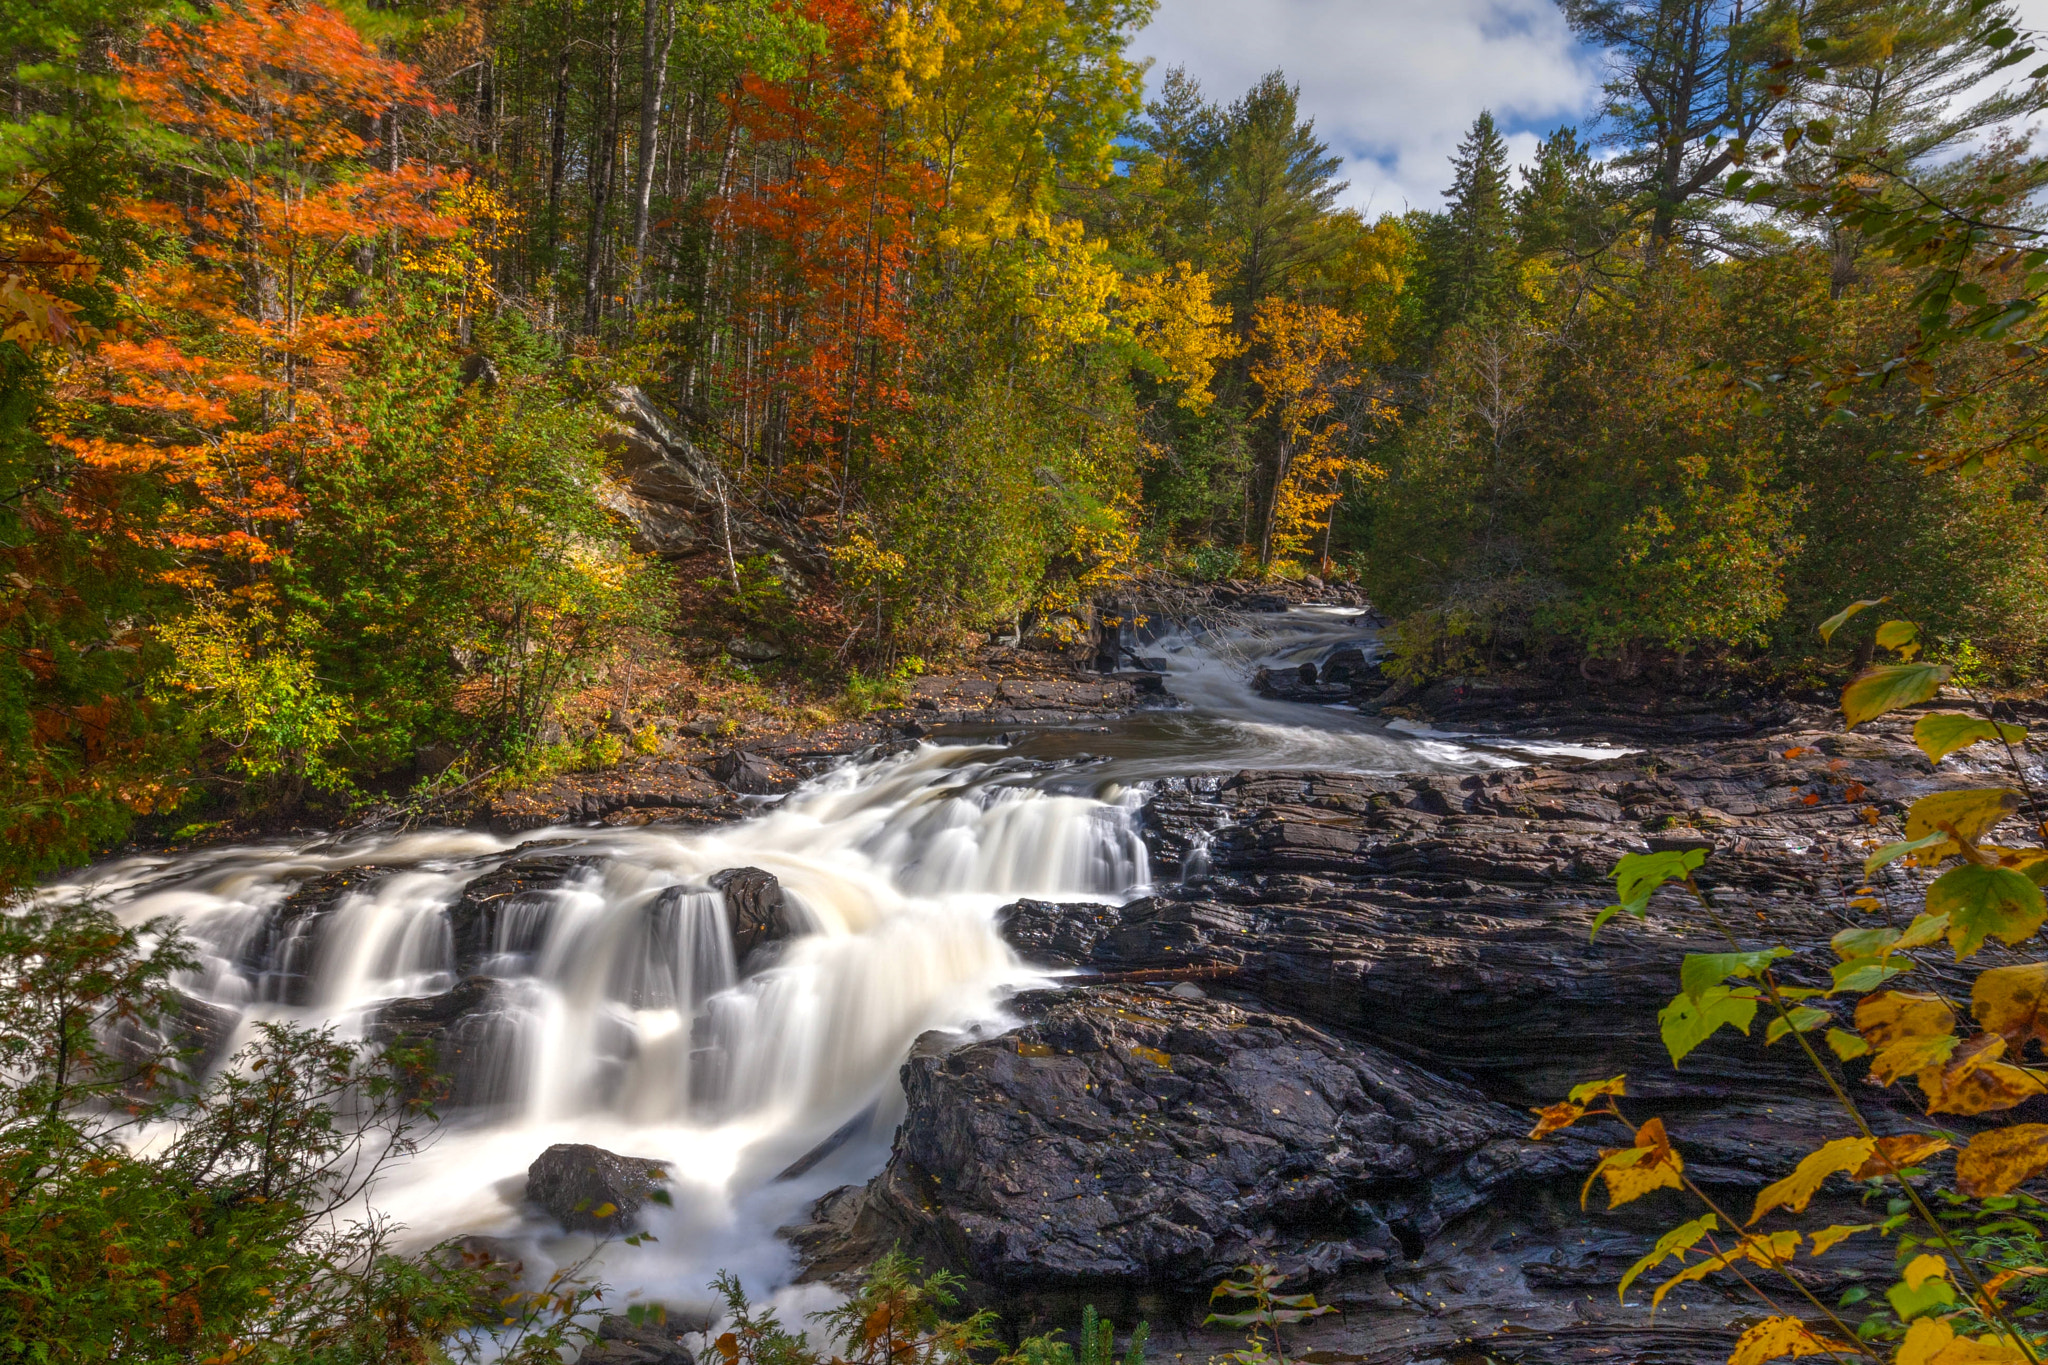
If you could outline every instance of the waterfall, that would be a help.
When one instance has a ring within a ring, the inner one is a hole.
[[[284,1020],[369,1038],[392,1007],[474,998],[437,1036],[458,1059],[448,1121],[429,1149],[392,1170],[370,1197],[420,1242],[473,1232],[523,1238],[544,1263],[578,1248],[522,1205],[523,1169],[549,1144],[573,1140],[664,1161],[678,1183],[673,1210],[653,1209],[657,1247],[608,1251],[607,1273],[649,1291],[691,1297],[723,1265],[773,1278],[785,1255],[771,1232],[821,1191],[874,1168],[900,1106],[895,1070],[919,1033],[995,1023],[1004,989],[1035,978],[1001,942],[992,912],[1017,897],[1123,900],[1151,878],[1135,819],[1143,791],[1114,787],[1097,796],[1042,789],[1042,768],[986,747],[929,747],[830,772],[751,820],[718,827],[555,828],[516,840],[457,830],[297,845],[242,846],[117,861],[43,893],[50,898],[98,895],[132,925],[163,915],[179,920],[200,961],[177,986],[234,1017],[240,1039],[259,1021]],[[741,866],[762,869],[780,882],[789,937],[740,956],[732,908],[713,876]],[[775,1182],[776,1173],[860,1114],[873,1114],[864,1137],[799,1180]]]

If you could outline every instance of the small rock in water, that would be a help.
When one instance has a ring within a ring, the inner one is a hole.
[[[669,1333],[682,1330],[680,1326],[657,1325],[651,1322],[636,1324],[626,1316],[608,1315],[601,1320],[597,1336],[578,1357],[578,1365],[695,1365],[695,1358],[688,1348]]]
[[[764,756],[747,750],[733,749],[716,757],[710,767],[711,774],[734,792],[749,795],[767,795],[785,792],[798,785],[799,780],[796,774],[784,766]]]
[[[627,1157],[588,1144],[558,1144],[547,1149],[528,1169],[527,1198],[549,1212],[566,1230],[616,1232],[629,1225],[667,1178],[664,1164],[650,1159]]]

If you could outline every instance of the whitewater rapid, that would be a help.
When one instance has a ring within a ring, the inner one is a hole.
[[[523,1200],[526,1166],[552,1143],[583,1142],[666,1165],[673,1205],[646,1210],[653,1245],[604,1247],[596,1272],[632,1297],[702,1305],[707,1281],[722,1268],[765,1290],[787,1281],[792,1258],[775,1233],[826,1190],[875,1173],[903,1108],[896,1070],[921,1033],[1001,1030],[1006,996],[1045,978],[1018,960],[999,935],[995,911],[1020,897],[1118,902],[1148,891],[1153,875],[1136,822],[1148,780],[1171,773],[1256,767],[1315,767],[1377,771],[1496,767],[1573,749],[1407,734],[1344,710],[1264,700],[1248,686],[1250,664],[1311,662],[1349,644],[1377,648],[1357,614],[1305,612],[1274,619],[1262,634],[1178,634],[1158,641],[1179,706],[1113,722],[1037,732],[1005,744],[934,744],[829,771],[750,819],[718,827],[563,827],[510,838],[462,830],[222,848],[109,862],[43,892],[49,899],[97,897],[130,923],[175,919],[198,950],[199,966],[176,984],[232,1019],[237,1042],[264,1021],[287,1021],[366,1038],[389,1003],[449,992],[462,969],[491,979],[488,1003],[466,1024],[461,1103],[426,1150],[387,1171],[368,1198],[418,1245],[468,1233],[504,1239],[540,1274],[584,1255],[593,1239],[563,1232]],[[481,962],[459,964],[452,915],[469,884],[527,858],[577,859],[579,870],[556,889],[524,891],[502,909]],[[746,866],[778,878],[796,934],[765,959],[736,960],[730,913],[713,875]],[[326,913],[279,924],[289,896],[314,877],[362,873]],[[795,1178],[778,1177],[833,1134],[845,1140]]]

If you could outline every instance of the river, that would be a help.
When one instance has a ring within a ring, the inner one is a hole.
[[[522,1201],[526,1166],[552,1143],[583,1142],[667,1163],[674,1206],[648,1210],[653,1245],[605,1248],[600,1273],[627,1294],[689,1305],[720,1268],[765,1291],[788,1280],[791,1255],[774,1233],[824,1191],[878,1171],[901,1108],[895,1073],[912,1041],[927,1030],[1001,1030],[1005,993],[1044,978],[1017,960],[996,932],[994,911],[1017,898],[1117,901],[1144,893],[1157,876],[1135,824],[1149,780],[1192,772],[1289,767],[1385,772],[1487,768],[1612,751],[1487,741],[1377,723],[1349,709],[1266,700],[1249,685],[1253,665],[1294,666],[1378,643],[1358,613],[1308,608],[1240,628],[1154,640],[1179,706],[1102,723],[1036,730],[998,744],[971,730],[875,761],[846,763],[743,822],[711,828],[558,828],[511,839],[465,830],[226,847],[105,863],[45,894],[101,897],[131,924],[170,915],[198,947],[202,963],[180,986],[237,1017],[240,1035],[271,1019],[364,1034],[382,1005],[450,990],[461,968],[496,981],[466,1057],[465,1097],[425,1150],[386,1172],[369,1197],[417,1243],[470,1232],[512,1240],[538,1270],[582,1256],[592,1239],[563,1233]],[[522,894],[478,963],[457,963],[449,912],[467,884],[525,855],[537,841],[588,864],[560,888]],[[801,931],[767,961],[737,962],[715,873],[745,865],[775,874]],[[297,936],[274,933],[277,911],[307,879],[350,869],[377,870]],[[833,1133],[846,1139],[798,1177],[777,1178]]]

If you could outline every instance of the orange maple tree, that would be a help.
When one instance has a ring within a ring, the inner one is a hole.
[[[735,343],[725,351],[719,380],[737,398],[742,427],[734,441],[751,452],[751,416],[784,407],[790,451],[763,451],[791,489],[843,486],[862,443],[887,451],[885,420],[910,406],[906,372],[912,346],[910,281],[917,215],[938,202],[934,173],[899,147],[884,93],[867,73],[882,67],[876,10],[856,0],[808,0],[803,15],[827,36],[824,46],[793,78],[774,81],[750,74],[729,101],[730,115],[752,142],[789,148],[788,155],[732,189],[717,207],[717,222],[729,237],[749,237],[766,247],[767,261],[735,311]]]
[[[86,469],[147,479],[171,495],[153,535],[174,555],[169,577],[188,590],[262,595],[259,567],[277,556],[302,509],[300,478],[306,461],[359,435],[337,402],[358,348],[384,321],[362,302],[379,254],[454,234],[460,223],[439,207],[458,180],[439,168],[401,161],[368,130],[390,129],[403,112],[433,113],[438,106],[410,66],[375,53],[343,15],[319,5],[246,0],[152,32],[122,69],[125,96],[179,145],[160,170],[157,197],[132,199],[120,210],[160,235],[161,252],[121,285],[130,327],[97,349],[64,394],[91,414],[61,440]],[[73,499],[73,516],[91,526],[101,513],[92,503]]]

